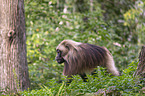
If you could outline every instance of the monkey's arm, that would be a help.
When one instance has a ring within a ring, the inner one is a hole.
[[[86,74],[84,72],[83,74],[79,74],[81,78],[82,78],[84,82],[87,82],[87,78],[88,79]],[[67,80],[66,84],[68,85],[72,82],[73,78],[72,76],[67,76]]]
[[[66,86],[67,84],[67,86],[72,82],[73,78],[72,76],[67,76]]]
[[[81,78],[82,78],[84,82],[87,82],[87,78],[88,79],[85,73],[81,74],[79,74]]]

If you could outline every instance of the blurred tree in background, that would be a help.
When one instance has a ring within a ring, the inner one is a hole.
[[[59,81],[60,78],[62,78],[62,71],[63,65],[58,65],[55,60],[55,54],[56,56],[55,48],[62,40],[66,39],[70,39],[81,42],[93,44],[106,47],[110,50],[114,57],[116,65],[121,72],[128,67],[130,63],[137,60],[140,47],[140,45],[144,44],[145,42],[143,38],[145,38],[145,28],[144,24],[145,16],[145,1],[141,0],[25,0],[26,21],[27,33],[27,52],[30,76],[32,88],[40,88],[40,85],[50,85],[51,80]]]

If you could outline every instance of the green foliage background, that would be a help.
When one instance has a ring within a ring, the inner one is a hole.
[[[67,96],[74,95],[79,95],[83,94],[96,92],[102,88],[109,88],[109,86],[114,86],[122,95],[127,94],[139,94],[139,89],[143,86],[138,84],[139,80],[132,76],[137,67],[138,54],[140,50],[140,46],[145,43],[144,38],[145,38],[144,15],[145,1],[137,0],[75,0],[25,0],[26,27],[27,41],[27,54],[29,67],[29,71],[31,83],[31,87],[29,91],[22,92],[22,95],[31,96],[37,95],[41,96],[48,95],[52,96],[59,95],[63,95]],[[94,79],[89,75],[89,83],[83,83],[79,76],[75,76],[75,79],[69,87],[67,87],[62,83],[57,83],[61,80],[65,81],[65,77],[62,76],[63,64],[59,65],[55,60],[55,56],[56,54],[55,49],[58,44],[65,39],[69,39],[85,43],[89,43],[101,46],[107,47],[111,52],[114,58],[117,67],[122,74],[122,76],[118,77],[113,77],[109,75],[104,75],[104,71],[99,71],[101,75],[97,75],[99,76]]]

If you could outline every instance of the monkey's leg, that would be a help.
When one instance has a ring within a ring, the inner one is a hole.
[[[91,74],[95,80],[95,77],[97,77],[97,73],[95,69],[92,73],[91,71]]]
[[[88,79],[85,73],[81,74],[79,74],[81,78],[82,78],[84,82],[87,82],[87,78]]]
[[[91,71],[91,75],[96,75],[97,73],[95,69],[92,73]]]
[[[68,85],[72,82],[73,78],[72,76],[67,76],[67,80],[66,85]]]

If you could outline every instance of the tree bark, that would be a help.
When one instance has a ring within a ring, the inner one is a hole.
[[[143,77],[145,77],[145,46],[142,46],[142,47],[139,57],[139,61],[137,69],[135,73],[134,72],[134,76],[139,75]]]
[[[29,88],[30,85],[28,73],[27,59],[26,56],[26,41],[25,24],[24,5],[24,1],[22,0],[0,0],[0,91],[7,91],[14,92],[21,91],[25,89]]]

